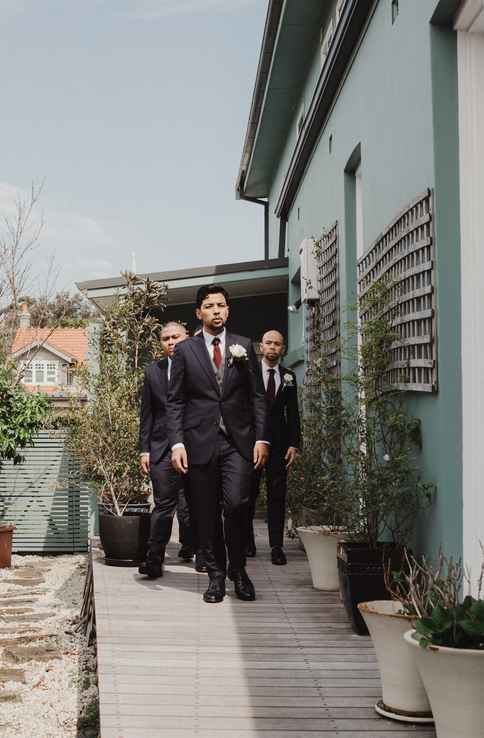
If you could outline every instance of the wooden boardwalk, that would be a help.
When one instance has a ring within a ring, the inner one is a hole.
[[[106,567],[99,552],[94,554],[94,575],[100,696],[101,738],[278,738],[408,738],[433,738],[434,731],[384,720],[376,715],[372,707],[380,693],[379,675],[370,639],[352,635],[336,594],[326,594],[312,589],[306,557],[293,543],[287,546],[289,562],[285,568],[271,565],[264,533],[258,532],[258,556],[248,564],[259,597],[255,603],[241,603],[233,596],[231,582],[224,603],[209,606],[200,599],[207,583],[206,575],[195,573],[192,566],[176,562],[177,544],[170,544],[164,578],[152,581],[141,579],[135,569]]]

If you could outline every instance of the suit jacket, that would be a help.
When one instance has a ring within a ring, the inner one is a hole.
[[[301,430],[299,409],[298,405],[297,382],[295,372],[279,364],[280,384],[274,402],[268,408],[268,426],[273,448],[286,452],[289,445],[300,449],[301,443]],[[264,388],[261,365],[259,362],[259,380]],[[284,382],[284,375],[292,376],[292,382]]]
[[[252,461],[253,447],[256,440],[270,440],[266,426],[266,407],[265,394],[257,381],[257,360],[250,339],[227,332],[224,359],[223,383],[220,388],[202,333],[177,344],[173,358],[167,408],[168,434],[171,447],[177,443],[185,443],[190,464],[206,464],[213,454],[221,418],[230,438],[241,455]],[[247,350],[247,360],[233,361],[229,349],[232,344],[240,344]]]
[[[141,452],[150,452],[150,463],[156,463],[166,454],[169,449],[166,418],[167,396],[168,390],[168,358],[158,361],[154,361],[146,366],[144,382],[141,400],[140,421],[140,435],[139,440]]]

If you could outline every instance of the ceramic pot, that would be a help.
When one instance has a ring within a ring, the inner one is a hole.
[[[322,526],[297,527],[298,534],[306,552],[310,568],[313,585],[314,589],[329,591],[338,590],[337,550],[338,542],[338,535],[329,528]]]
[[[404,634],[411,624],[411,617],[401,613],[401,603],[389,600],[378,600],[359,604],[358,608],[367,626],[375,648],[379,666],[382,684],[382,699],[375,704],[375,711],[385,717],[404,722],[428,723],[433,721],[431,710],[425,689],[419,675],[415,660],[415,653],[409,649],[403,639]]]
[[[430,646],[425,649],[421,648],[414,636],[415,630],[408,630],[404,636],[405,642],[415,655],[417,667],[428,696],[435,722],[437,738],[479,738],[484,735],[484,702],[483,695],[484,673],[484,651],[436,646]]]

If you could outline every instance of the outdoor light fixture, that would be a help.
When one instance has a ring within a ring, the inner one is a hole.
[[[297,299],[294,304],[288,305],[288,312],[295,313],[300,308],[301,304],[301,299]]]

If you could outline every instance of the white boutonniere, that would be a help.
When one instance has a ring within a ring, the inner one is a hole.
[[[247,351],[242,345],[238,344],[231,344],[229,348],[230,357],[228,365],[231,366],[235,363],[245,363],[248,359]]]
[[[294,386],[294,378],[291,374],[287,373],[286,372],[283,376],[283,383],[284,387],[290,387]]]

